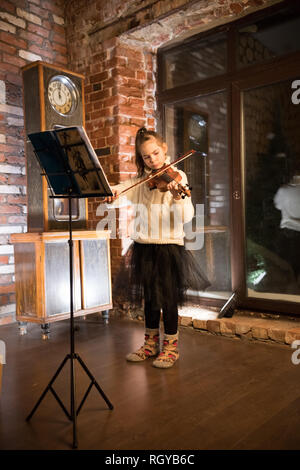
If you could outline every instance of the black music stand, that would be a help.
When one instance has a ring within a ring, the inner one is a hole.
[[[74,329],[73,290],[73,251],[72,228],[72,199],[77,198],[113,196],[112,192],[95,153],[83,128],[76,126],[56,130],[41,132],[27,135],[33,146],[36,157],[42,169],[42,173],[47,179],[52,198],[67,198],[69,211],[69,242],[70,288],[70,353],[65,357],[29,415],[27,416],[26,421],[30,420],[48,391],[52,393],[66,415],[73,423],[73,448],[78,448],[77,433],[77,417],[93,385],[94,385],[112,411],[113,406],[79,355],[75,352]],[[70,386],[71,407],[70,414],[52,386],[56,379],[68,360],[70,360]],[[74,361],[77,360],[91,381],[77,409],[76,409]]]

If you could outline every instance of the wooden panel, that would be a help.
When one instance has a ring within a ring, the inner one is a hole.
[[[36,265],[35,245],[32,243],[16,244],[14,248],[15,260],[16,290],[17,319],[21,315],[37,316],[37,305],[36,298],[37,300]]]
[[[27,174],[28,202],[28,230],[32,231],[43,230],[43,194],[41,170],[35,155],[31,144],[27,142],[27,135],[26,137],[26,154]],[[39,72],[38,67],[23,72],[24,106],[25,126],[26,134],[28,134],[42,130],[42,124],[40,118],[40,110],[43,104],[40,102],[39,85]]]
[[[69,232],[34,232],[29,233],[11,234],[11,240],[13,244],[20,243],[47,242],[52,242],[64,240],[68,241],[69,237]],[[94,239],[102,238],[109,239],[110,235],[110,231],[88,231],[74,230],[72,233],[73,240]]]
[[[108,241],[104,239],[98,239],[96,240],[85,240],[81,241],[82,278],[83,300],[83,308],[90,308],[111,303],[110,282],[110,275],[108,251]]]

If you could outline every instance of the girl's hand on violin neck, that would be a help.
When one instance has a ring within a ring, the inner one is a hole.
[[[177,200],[181,199],[181,192],[179,188],[178,183],[175,181],[171,181],[167,186],[167,188],[171,193],[174,199]]]

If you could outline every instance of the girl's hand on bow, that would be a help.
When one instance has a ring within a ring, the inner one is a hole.
[[[108,196],[103,198],[102,201],[103,202],[110,204],[110,203],[114,202],[114,200],[118,197],[118,193],[117,191],[113,191],[113,196]]]

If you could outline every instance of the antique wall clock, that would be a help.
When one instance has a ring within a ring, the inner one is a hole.
[[[53,129],[56,126],[70,126],[77,125],[84,126],[85,122],[84,111],[84,95],[83,90],[84,76],[59,67],[55,65],[37,61],[29,64],[22,68],[23,83],[25,134]],[[50,193],[45,176],[41,176],[41,170],[30,143],[26,142],[27,172],[28,218],[28,232],[63,231],[68,229],[68,209],[67,200],[50,198]],[[74,199],[72,209],[73,227],[79,229],[85,229],[87,225],[87,199],[78,200]]]

